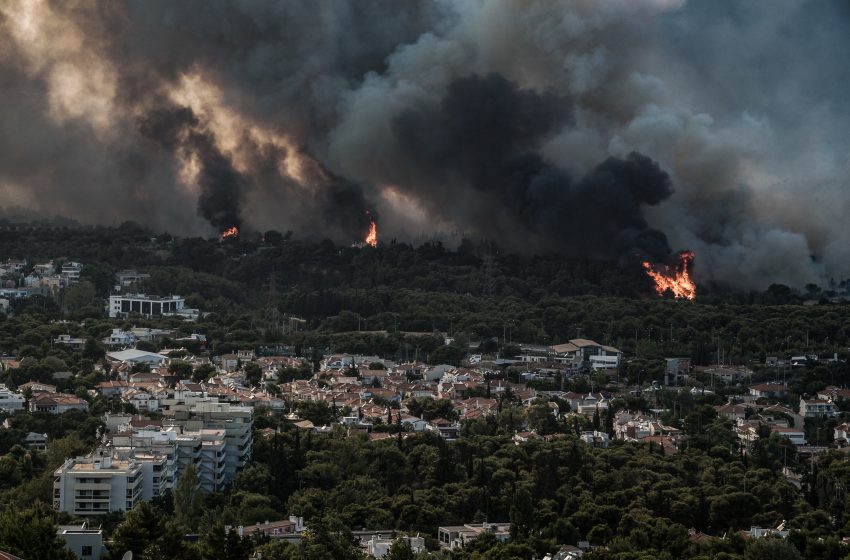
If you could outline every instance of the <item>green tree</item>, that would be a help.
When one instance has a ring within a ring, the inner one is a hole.
[[[155,543],[165,529],[164,518],[160,511],[147,502],[141,502],[133,509],[126,513],[122,521],[115,530],[112,535],[113,542],[110,548],[113,560],[119,560],[126,551],[132,551],[134,555],[140,557],[151,544]]]
[[[414,560],[415,556],[407,540],[402,538],[396,539],[390,547],[385,557],[386,560]]]
[[[63,543],[56,535],[57,527],[50,512],[40,505],[36,505],[27,509],[19,510],[9,507],[0,516],[0,549],[30,560],[72,560],[76,558],[74,554],[65,548]]]
[[[257,386],[260,382],[262,378],[262,370],[260,366],[255,362],[249,362],[244,365],[243,369],[247,382],[252,386]]]
[[[203,512],[203,496],[198,486],[198,481],[197,472],[194,465],[189,465],[184,472],[179,480],[173,493],[174,511],[175,521],[177,525],[189,531],[193,531],[197,530],[198,522]]]
[[[789,542],[783,539],[773,538],[768,537],[751,541],[747,546],[745,556],[745,560],[802,560],[800,552]]]

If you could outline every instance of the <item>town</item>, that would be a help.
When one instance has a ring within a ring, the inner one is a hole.
[[[849,451],[850,390],[828,382],[825,375],[846,379],[846,353],[783,355],[731,365],[719,348],[705,366],[683,356],[644,358],[587,338],[575,338],[553,345],[509,340],[507,330],[493,339],[465,339],[463,352],[450,354],[452,363],[439,362],[440,346],[459,348],[454,333],[439,331],[404,334],[431,352],[405,360],[280,343],[243,347],[220,345],[206,332],[204,308],[188,308],[184,296],[142,294],[150,273],[120,269],[112,279],[95,330],[90,320],[53,319],[41,327],[48,340],[30,341],[50,349],[41,360],[34,349],[0,357],[0,410],[3,414],[3,461],[19,455],[69,448],[61,421],[89,431],[85,441],[74,435],[75,453],[56,458],[51,477],[52,509],[64,517],[56,535],[77,558],[106,558],[117,544],[104,520],[187,492],[227,493],[240,486],[240,473],[254,472],[260,463],[252,451],[279,445],[279,437],[347,439],[396,447],[427,437],[458,446],[486,434],[502,434],[511,445],[522,447],[573,440],[600,451],[632,444],[670,457],[706,446],[755,465],[771,466],[781,458],[778,475],[801,496],[816,492],[814,470],[820,455]],[[467,519],[434,519],[432,533],[406,531],[393,523],[349,529],[365,555],[381,558],[402,546],[419,555],[438,548],[456,552],[490,534],[501,544],[517,537],[517,526],[507,518],[483,519],[480,513]],[[32,312],[20,302],[37,296],[68,300],[86,278],[84,263],[31,263],[10,260],[2,265],[7,281],[3,306],[11,321]],[[230,532],[243,542],[300,544],[319,520],[301,508],[282,511],[268,503],[255,512],[221,525],[222,538]],[[545,553],[547,558],[562,560],[604,550],[605,538],[577,531],[574,538]],[[745,539],[789,537],[784,522],[772,525],[751,524],[742,534]],[[691,527],[688,538],[695,543],[724,542],[724,534],[707,534]],[[291,316],[282,327],[296,333],[306,320]]]

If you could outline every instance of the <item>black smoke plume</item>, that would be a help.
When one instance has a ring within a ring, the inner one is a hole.
[[[155,108],[139,121],[139,129],[143,136],[155,142],[175,158],[196,158],[199,166],[198,184],[201,190],[198,199],[198,212],[220,232],[232,227],[242,228],[241,208],[248,182],[233,166],[231,162],[217,147],[214,136],[206,130],[190,108],[177,106]]]
[[[394,121],[394,131],[406,165],[416,170],[416,178],[404,187],[432,205],[434,212],[452,212],[455,219],[516,250],[530,244],[532,248],[577,256],[617,257],[637,249],[656,260],[663,260],[671,253],[664,234],[650,228],[642,212],[643,206],[659,204],[673,193],[670,177],[650,158],[634,152],[623,159],[609,158],[579,180],[545,160],[538,150],[543,141],[570,121],[569,101],[553,94],[520,89],[502,76],[493,74],[483,77],[475,75],[461,78],[450,84],[443,100],[434,106],[406,111]],[[474,206],[454,204],[454,200],[477,200]]]

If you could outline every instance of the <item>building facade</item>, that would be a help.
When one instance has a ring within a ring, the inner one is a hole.
[[[142,500],[143,474],[142,465],[134,459],[120,459],[109,450],[100,449],[91,455],[69,459],[54,472],[53,505],[55,510],[69,513],[76,516],[99,515],[113,512],[130,510]]]
[[[177,313],[185,308],[185,298],[176,295],[163,297],[143,294],[110,295],[108,306],[108,313],[111,318],[123,316],[132,313],[138,313],[147,317],[167,315]]]

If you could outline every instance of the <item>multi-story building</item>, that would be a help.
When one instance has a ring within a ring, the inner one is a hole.
[[[13,413],[26,410],[26,400],[23,395],[13,392],[4,384],[0,384],[0,411]]]
[[[185,299],[177,295],[167,296],[158,296],[142,294],[125,294],[123,295],[111,295],[108,304],[108,315],[113,318],[126,315],[130,313],[137,313],[149,317],[173,314],[177,313],[185,308]]]
[[[190,404],[175,404],[165,411],[166,419],[163,426],[182,426],[184,436],[193,432],[200,433],[210,430],[223,430],[224,442],[224,486],[231,484],[237,471],[244,467],[251,455],[252,443],[253,408],[244,406],[235,406],[228,403],[214,402],[210,400],[200,400]]]
[[[117,283],[116,287],[118,291],[122,291],[135,285],[137,285],[150,278],[150,275],[145,273],[140,273],[135,270],[123,270],[116,274]]]
[[[83,266],[81,263],[71,261],[63,264],[61,271],[61,275],[65,282],[69,286],[79,282]]]
[[[54,473],[53,498],[54,509],[77,516],[96,515],[131,509],[142,500],[143,480],[143,465],[133,458],[119,459],[111,449],[99,449],[88,456],[67,459]]]
[[[836,405],[831,401],[818,399],[812,400],[800,399],[799,412],[800,416],[806,418],[829,417],[836,416],[838,412]]]

